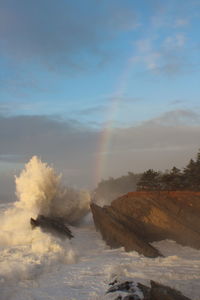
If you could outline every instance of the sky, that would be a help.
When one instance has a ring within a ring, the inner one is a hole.
[[[200,76],[200,0],[171,0],[167,1],[155,0],[78,0],[74,1],[64,0],[57,1],[49,0],[0,0],[0,187],[4,194],[10,191],[14,176],[33,155],[37,155],[44,161],[52,165],[63,174],[67,184],[83,188],[93,188],[103,178],[120,176],[130,171],[137,173],[152,168],[159,170],[170,169],[173,165],[182,168],[199,150],[200,120],[199,82]]]

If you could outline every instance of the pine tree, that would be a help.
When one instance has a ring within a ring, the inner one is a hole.
[[[183,189],[183,173],[182,175],[181,170],[175,167],[173,167],[169,173],[164,173],[161,177],[161,186],[163,190],[178,190]]]
[[[186,189],[195,190],[195,191],[200,190],[200,149],[198,153],[197,152],[196,160],[191,159],[189,163],[184,170],[184,185]]]
[[[159,172],[152,170],[154,169],[150,169],[143,173],[138,183],[137,184],[137,190],[159,190],[160,188],[160,174]]]

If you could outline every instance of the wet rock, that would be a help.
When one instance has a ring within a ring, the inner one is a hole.
[[[170,287],[161,284],[154,281],[150,281],[151,287],[146,286],[140,283],[136,283],[133,281],[127,281],[120,283],[116,281],[111,288],[110,287],[106,293],[123,292],[116,296],[115,300],[192,300],[185,296],[180,292]]]
[[[123,292],[123,294],[119,294],[115,300],[135,300],[139,300],[144,299],[144,295],[142,290],[139,287],[138,289],[138,284],[133,281],[127,281],[119,283],[118,284],[117,279],[113,285],[112,283],[112,287],[111,287],[107,290],[106,294],[118,292]]]
[[[124,296],[119,295],[116,299],[115,297],[115,300],[141,300],[141,298],[140,298],[136,295],[129,295],[122,297]]]
[[[30,223],[32,227],[32,229],[39,226],[42,230],[64,237],[64,236],[69,238],[70,240],[73,236],[71,230],[66,226],[62,220],[63,219],[47,217],[43,215],[37,215],[39,216],[35,219],[31,218],[30,221]]]
[[[117,291],[133,292],[135,291],[135,284],[134,286],[132,281],[126,281],[124,282],[119,284],[116,282],[112,287],[108,289],[107,293],[109,293]]]
[[[178,290],[173,289],[170,287],[160,284],[154,281],[151,281],[150,299],[148,300],[162,300],[191,300],[180,293],[182,292],[176,291]]]
[[[195,248],[200,250],[200,192],[157,192],[135,192],[129,193],[113,201],[110,206],[100,207],[92,203],[91,208],[96,228],[100,231],[104,240],[113,248],[124,246],[126,251],[134,250],[148,257],[155,257],[161,255],[158,250],[150,245],[151,242],[166,239],[171,239],[183,245]]]

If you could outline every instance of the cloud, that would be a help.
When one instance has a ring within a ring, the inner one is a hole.
[[[77,109],[74,113],[77,115],[77,114],[80,115],[85,116],[90,115],[103,114],[101,113],[105,114],[105,113],[108,108],[108,106],[104,105],[95,105],[97,106],[93,106],[86,108],[83,109],[78,111]]]
[[[8,114],[6,113],[10,112],[11,109],[10,104],[6,103],[0,103],[0,114]]]
[[[174,48],[180,48],[184,46],[186,42],[186,37],[185,35],[181,33],[177,33],[177,34],[170,36],[166,37],[163,43],[163,45],[166,50],[168,49],[170,50]]]
[[[114,147],[117,151],[121,151],[122,149],[133,150],[139,149],[145,151],[156,149],[164,150],[168,148],[175,149],[183,147],[184,148],[189,148],[191,145],[198,144],[197,134],[200,127],[200,113],[195,112],[190,110],[176,110],[172,111],[169,111],[153,119],[146,121],[139,125],[127,128],[119,128],[114,131],[114,135],[113,139],[116,143]]]
[[[94,127],[89,127],[75,120],[62,120],[57,117],[36,116],[0,117],[0,138],[1,142],[0,153],[0,163],[9,164],[9,168],[17,169],[29,160],[33,155],[37,155],[50,164],[53,164],[58,172],[63,172],[66,183],[76,185],[80,187],[94,187],[95,179],[96,169],[100,162],[105,167],[101,175],[102,178],[120,176],[128,171],[141,172],[149,168],[161,169],[162,170],[172,167],[172,164],[182,168],[187,162],[198,151],[199,145],[200,115],[196,112],[184,110],[174,110],[166,113],[151,120],[144,122],[140,125],[126,128],[115,128],[110,136],[106,128],[95,130]],[[106,144],[102,144],[105,134],[109,136],[109,148],[105,148]],[[0,186],[1,191],[3,192],[2,180]]]
[[[76,147],[77,140],[85,138],[85,143],[88,143],[87,138],[90,132],[86,131],[82,124],[75,120],[62,121],[57,119],[57,117],[37,116],[27,116],[5,117],[0,116],[0,140],[4,141],[0,150],[0,155],[6,154],[7,155],[21,154],[24,155],[27,153],[31,153],[39,151],[41,154],[53,152],[60,144],[61,146],[59,152],[65,151],[67,149],[62,149],[62,145],[66,146],[70,149],[72,144]],[[68,142],[64,142],[67,137]]]
[[[191,110],[188,110],[180,109],[178,110],[174,110],[166,112],[164,114],[157,118],[155,118],[144,123],[152,126],[185,126],[187,125],[192,126],[196,125],[194,126],[200,125],[200,114]]]
[[[146,73],[156,75],[179,76],[186,73],[194,71],[194,68],[198,63],[195,52],[197,47],[193,34],[194,26],[193,22],[196,22],[197,17],[195,14],[196,8],[195,3],[186,1],[182,3],[181,7],[179,1],[169,1],[165,2],[159,1],[150,1],[150,14],[147,16],[145,24],[146,27],[144,32],[141,32],[140,38],[136,42],[132,61],[145,71]]]
[[[111,145],[107,154],[106,164],[107,168],[103,176],[110,176],[124,174],[126,170],[138,172],[142,172],[150,168],[161,170],[169,169],[175,166],[182,168],[188,163],[189,159],[195,156],[199,148],[199,138],[198,138],[200,127],[200,114],[190,111],[170,111],[172,112],[167,112],[161,116],[143,123],[139,126],[117,129],[113,131]]]
[[[132,30],[136,25],[136,19],[134,11],[129,8],[128,1],[124,0],[122,6],[119,1],[109,1],[109,3],[89,0],[84,1],[66,1],[62,0],[58,2],[45,0],[41,2],[40,0],[32,1],[20,0],[17,2],[13,0],[9,1],[3,0],[0,5],[0,35],[1,55],[12,57],[16,61],[43,64],[42,65],[50,71],[56,69],[64,71],[66,68],[79,68],[84,65],[84,61],[87,62],[87,52],[93,53],[93,55],[97,55],[97,49],[100,49],[103,42],[113,38],[121,31]]]
[[[82,118],[87,117],[88,121],[88,125],[90,121],[91,122],[94,122],[95,127],[101,128],[100,127],[107,122],[109,117],[114,118],[113,111],[114,111],[116,115],[116,122],[121,124],[123,123],[122,118],[121,116],[120,118],[121,120],[118,119],[118,115],[116,112],[119,111],[124,114],[127,114],[132,108],[132,104],[143,101],[144,100],[140,97],[120,96],[114,95],[107,95],[96,100],[99,102],[102,102],[102,104],[86,107],[82,109],[77,109],[72,112],[73,116],[80,118]],[[125,117],[126,121],[127,121],[127,116]],[[98,119],[100,115],[101,119]]]
[[[70,169],[84,169],[83,166],[91,159],[91,155],[95,152],[95,142],[94,133],[87,130],[76,121],[72,121],[62,122],[55,119],[42,116],[30,116],[24,117],[20,116],[18,117],[0,117],[0,138],[1,142],[0,156],[2,160],[15,161],[23,163],[31,157],[31,156],[36,155],[40,156],[50,162],[57,162],[58,166],[62,166],[64,160],[66,166]]]
[[[27,99],[35,93],[39,94],[43,98],[45,93],[53,93],[58,87],[64,77],[72,78],[104,68],[107,64],[111,64],[118,57],[119,51],[118,47],[113,47],[112,42],[114,43],[120,39],[122,33],[131,31],[137,27],[137,17],[134,9],[129,0],[124,0],[123,3],[119,0],[102,0],[68,1],[62,0],[58,1],[46,0],[41,1],[37,0],[33,1],[20,0],[16,2],[15,0],[2,0],[0,3],[0,55],[1,59],[0,86],[4,96]]]
[[[23,113],[30,113],[31,111],[32,115],[34,111],[39,111],[37,110],[42,108],[41,107],[47,104],[42,102],[38,103],[33,103],[25,101],[8,101],[6,102],[1,102],[0,105],[0,115],[8,115],[6,116],[13,115],[18,115],[20,110],[21,115]],[[17,106],[17,111],[16,109]]]
[[[193,67],[185,47],[187,41],[186,34],[178,32],[172,35],[164,36],[156,35],[151,38],[145,39],[139,39],[135,44],[135,53],[131,60],[134,64],[138,64],[143,65],[147,72],[159,75],[161,74],[166,75],[178,75],[182,74],[187,71],[192,71]]]
[[[154,2],[154,7],[153,9],[154,13],[151,18],[151,24],[154,28],[158,29],[165,28],[175,28],[173,29],[187,27],[190,23],[190,22],[195,16],[195,10],[197,10],[197,6],[198,4],[193,1],[182,1],[181,6],[180,7],[180,2],[175,0],[170,0],[166,2],[162,1],[158,0],[160,1],[151,1],[150,3]]]

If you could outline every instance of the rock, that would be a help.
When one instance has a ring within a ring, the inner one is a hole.
[[[140,300],[144,299],[144,295],[142,290],[138,287],[138,284],[133,281],[128,281],[122,282],[120,283],[116,280],[114,284],[112,284],[112,288],[111,286],[106,293],[106,294],[111,293],[118,292],[116,291],[123,292],[123,297],[121,294],[117,296],[118,297],[114,300],[120,299],[127,300]]]
[[[123,297],[120,295],[114,300],[142,300],[142,298],[140,298],[136,295],[128,295]]]
[[[148,257],[156,257],[161,256],[161,253],[142,238],[139,234],[135,228],[132,223],[128,222],[125,218],[125,220],[120,219],[118,215],[116,215],[114,210],[113,210],[108,207],[104,207],[102,208],[92,203],[91,208],[95,224],[97,229],[99,229],[101,233],[103,238],[109,246],[113,248],[124,247],[126,251],[130,251],[134,250],[141,254],[142,254]]]
[[[117,291],[133,292],[135,291],[135,284],[134,286],[132,281],[126,281],[124,282],[120,284],[119,284],[116,282],[112,287],[108,289],[107,293],[109,293]]]
[[[70,230],[64,223],[62,220],[63,219],[55,218],[46,217],[43,215],[37,215],[39,216],[35,219],[31,218],[30,221],[32,228],[33,229],[38,226],[42,228],[45,231],[50,232],[54,234],[58,234],[62,236],[67,236],[70,240],[73,236]]]
[[[151,288],[147,286],[140,283],[137,283],[137,287],[140,289],[143,294],[144,298],[144,300],[148,300],[150,296],[150,292]]]
[[[140,298],[136,295],[128,295],[124,297],[123,300],[139,300],[142,298]]]
[[[189,246],[200,249],[200,192],[162,192],[142,192],[129,193],[113,201],[110,206],[105,206],[102,208],[94,204],[91,205],[94,221],[97,229],[101,232],[102,236],[106,243],[112,247],[117,247],[124,246],[126,251],[134,250],[141,254],[150,257],[155,257],[161,255],[156,249],[148,243],[165,239],[171,239],[183,245]]]
[[[133,192],[117,199],[112,202],[111,207],[119,213],[138,221],[143,229],[143,234],[146,240],[150,242],[165,239],[172,239],[183,245],[189,246],[200,249],[200,226],[199,222],[200,214],[200,192]]]
[[[112,293],[117,291],[125,293],[124,295],[120,294],[114,299],[117,300],[190,300],[190,299],[183,295],[178,291],[170,287],[161,284],[154,281],[150,281],[151,287],[146,286],[140,283],[136,283],[133,281],[124,281],[126,282],[119,283],[115,282],[115,283],[111,288],[110,287],[106,293]]]
[[[149,300],[186,300],[191,300],[180,293],[180,292],[176,290],[171,288],[171,287],[166,286],[153,281],[151,281],[150,299]]]

